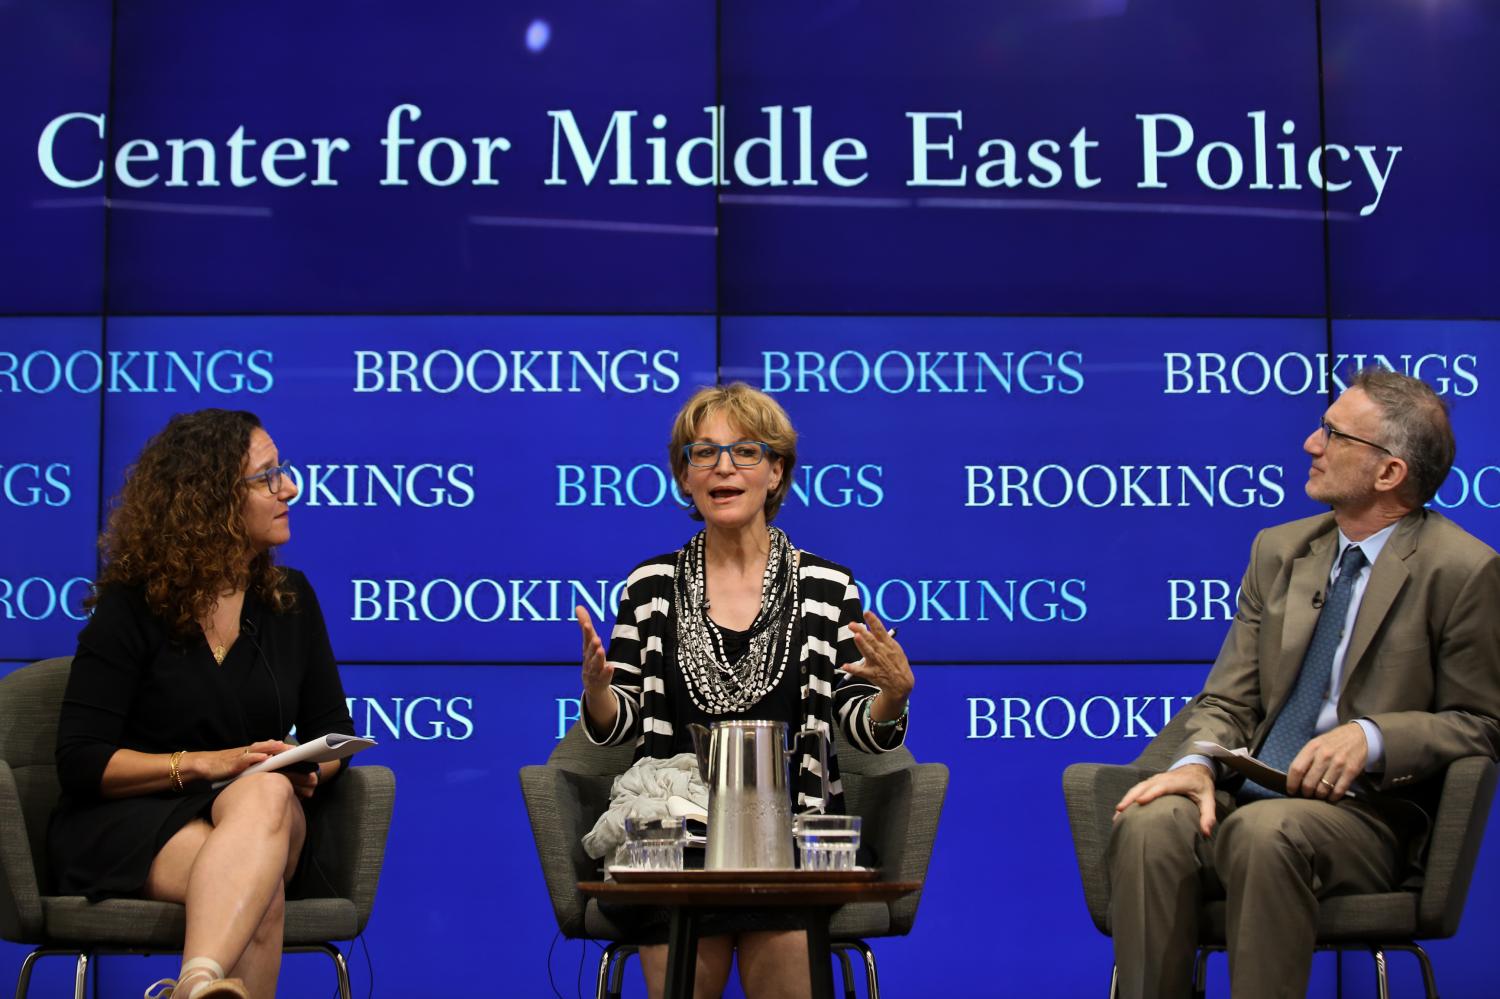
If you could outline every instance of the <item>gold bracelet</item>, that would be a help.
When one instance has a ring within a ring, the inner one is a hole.
[[[186,750],[180,750],[175,752],[171,755],[169,764],[171,781],[178,791],[183,791],[185,789],[179,767],[180,760],[185,754]]]

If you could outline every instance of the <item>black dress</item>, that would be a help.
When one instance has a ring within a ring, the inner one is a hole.
[[[240,636],[218,665],[202,635],[178,640],[147,606],[140,586],[107,586],[80,637],[60,715],[56,759],[63,794],[48,831],[56,891],[94,899],[138,894],[161,847],[190,820],[207,814],[217,793],[205,783],[171,791],[104,800],[98,792],[107,762],[118,748],[154,753],[219,750],[286,736],[294,723],[299,741],[354,731],[321,612],[314,592],[301,572],[287,570],[287,586],[296,594],[293,608],[280,613],[246,593]]]
[[[694,751],[689,725],[695,723],[710,729],[715,722],[735,720],[768,720],[786,722],[792,735],[797,732],[802,701],[799,690],[800,677],[797,670],[787,669],[778,684],[753,705],[740,711],[713,716],[695,704],[688,689],[687,681],[679,668],[668,671],[666,682],[670,707],[670,720],[673,727],[673,754]],[[748,630],[736,631],[716,624],[727,660],[732,666],[749,650],[751,634]]]
[[[714,716],[694,705],[680,669],[668,671],[667,681],[674,734],[674,753],[693,752],[688,725],[693,722],[710,728],[714,722],[730,720],[785,720],[794,734],[801,703],[798,671],[790,669],[785,671],[780,683],[753,705],[743,711]],[[792,931],[806,928],[806,914],[797,910],[779,909],[729,909],[700,912],[698,916],[698,933],[701,938],[750,932]],[[629,929],[633,941],[642,944],[662,944],[667,942],[671,913],[663,907],[623,905],[600,902],[601,910],[616,923]],[[749,649],[750,631],[735,631],[716,624],[726,657],[732,665]],[[691,847],[684,850],[684,868],[701,870],[705,861],[705,850]]]

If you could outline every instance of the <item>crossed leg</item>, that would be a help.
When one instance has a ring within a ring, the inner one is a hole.
[[[280,966],[286,882],[295,870],[306,833],[304,813],[289,781],[280,774],[266,773],[238,779],[218,796],[211,811],[212,824],[198,819],[183,827],[165,844],[153,862],[144,890],[145,897],[185,904],[187,924],[183,959],[207,957],[227,969],[228,976],[241,978],[255,999],[273,999]]]

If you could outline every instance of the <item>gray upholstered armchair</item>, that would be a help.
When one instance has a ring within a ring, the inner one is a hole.
[[[545,879],[559,928],[565,936],[609,941],[599,964],[596,988],[598,998],[620,995],[624,959],[636,949],[628,928],[615,924],[577,890],[577,882],[598,879],[601,867],[583,852],[580,840],[606,808],[613,779],[630,765],[631,747],[594,747],[576,723],[553,751],[546,765],[521,768],[520,779]],[[879,755],[862,754],[839,741],[836,745],[849,812],[862,816],[865,836],[880,860],[884,880],[924,882],[949,777],[945,764],[918,764],[906,748]],[[913,927],[921,891],[889,903],[859,903],[840,907],[831,920],[830,937],[843,971],[846,997],[854,995],[849,951],[858,952],[864,963],[868,995],[878,999],[879,987],[874,956],[865,939],[908,934]]]
[[[1431,963],[1416,940],[1449,938],[1457,932],[1496,785],[1497,765],[1483,756],[1458,760],[1448,768],[1428,850],[1426,871],[1420,887],[1395,892],[1332,897],[1321,902],[1318,925],[1318,949],[1365,949],[1374,955],[1379,995],[1387,995],[1385,951],[1411,951],[1420,962],[1428,999],[1438,999]],[[1168,766],[1184,736],[1185,712],[1180,712],[1130,766],[1079,763],[1068,767],[1063,774],[1064,793],[1087,907],[1096,928],[1110,936],[1109,913],[1110,886],[1105,859],[1115,803],[1138,781]],[[1204,929],[1195,977],[1197,993],[1202,996],[1207,954],[1224,948],[1225,906],[1222,901],[1206,903]],[[1109,995],[1116,995],[1113,979]]]
[[[54,761],[58,715],[72,659],[59,657],[19,669],[0,679],[0,939],[35,946],[18,973],[17,998],[26,996],[33,964],[41,957],[57,954],[76,957],[75,999],[83,999],[90,957],[103,953],[172,953],[180,951],[185,928],[184,909],[179,904],[138,899],[112,899],[92,904],[81,897],[51,895],[46,842],[48,820],[60,792]],[[341,999],[351,999],[345,959],[332,941],[351,940],[363,931],[371,912],[383,860],[394,795],[394,776],[386,767],[352,767],[321,792],[316,806],[318,835],[308,839],[319,874],[311,884],[292,883],[285,918],[286,951],[321,952],[334,961]]]

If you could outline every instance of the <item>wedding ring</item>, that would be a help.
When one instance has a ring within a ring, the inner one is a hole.
[[[1335,784],[1329,781],[1325,778],[1320,778],[1320,783],[1330,788],[1334,788]]]

